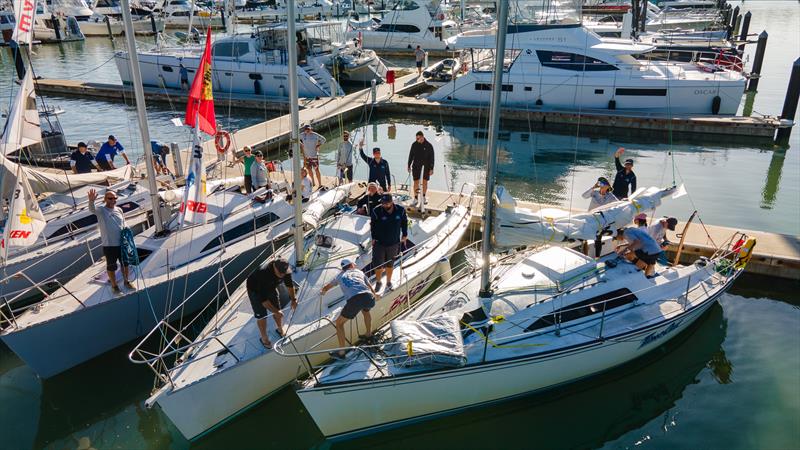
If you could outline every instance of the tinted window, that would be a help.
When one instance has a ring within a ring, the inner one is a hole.
[[[600,71],[619,70],[616,66],[607,63],[601,60],[586,56],[572,53],[537,50],[537,55],[542,65],[546,67],[577,71]]]
[[[492,85],[488,83],[475,83],[475,90],[480,90],[491,91],[492,89]],[[512,92],[513,90],[513,85],[505,84],[503,84],[501,88],[502,93],[503,92]]]
[[[563,323],[575,320],[605,311],[634,302],[638,298],[628,288],[621,288],[606,293],[557,310],[553,313],[542,316],[526,328],[525,331],[530,331],[551,326],[557,322]]]
[[[52,238],[60,236],[66,234],[70,232],[79,230],[83,228],[97,223],[97,218],[93,213],[80,219],[74,221],[58,229],[50,235],[49,234],[48,238]]]
[[[624,88],[617,88],[616,91],[616,95],[621,96],[667,96],[667,89],[652,88],[648,89]]]
[[[387,32],[396,32],[415,33],[420,32],[420,28],[413,25],[395,24],[382,24],[374,31]]]
[[[254,231],[262,228],[278,219],[277,215],[271,212],[257,218],[255,221],[249,221],[224,232],[222,236],[218,237],[207,244],[202,251],[203,252],[213,249],[220,246],[222,242],[231,242],[242,237],[253,233]]]
[[[215,57],[237,57],[246,54],[249,50],[249,46],[247,42],[223,42],[215,45],[214,44],[213,53]]]

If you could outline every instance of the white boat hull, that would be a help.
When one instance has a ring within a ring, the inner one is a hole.
[[[656,348],[685,329],[706,311],[716,301],[713,297],[671,320],[616,338],[610,336],[602,341],[533,356],[430,373],[350,383],[337,386],[323,386],[301,390],[298,394],[303,404],[325,436],[332,438],[353,437],[358,434],[376,431],[455,412],[464,409],[549,389],[595,375],[629,362]],[[348,414],[354,405],[369,414]]]
[[[91,19],[84,21],[78,21],[82,33],[87,37],[107,37],[109,33],[109,25],[105,22],[101,20],[96,20]],[[138,35],[150,35],[154,34],[150,19],[133,20],[134,33]],[[110,25],[111,31],[114,36],[120,36],[124,34],[124,26],[122,22],[118,21],[113,21]],[[155,21],[157,32],[164,32],[164,23],[163,19],[157,18]]]

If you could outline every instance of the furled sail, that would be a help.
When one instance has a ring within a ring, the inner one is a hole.
[[[8,119],[0,136],[0,151],[3,155],[7,155],[22,148],[41,142],[41,131],[32,76],[32,71],[28,70],[23,80],[9,111]]]
[[[568,211],[556,209],[545,209],[538,211],[519,207],[511,195],[500,185],[496,192],[498,206],[495,210],[494,225],[495,247],[509,248],[532,245],[538,243],[556,243],[571,240],[591,240],[604,231],[614,232],[619,228],[629,225],[636,214],[659,207],[663,198],[669,195],[675,198],[685,194],[685,190],[682,186],[663,189],[658,187],[642,188],[636,191],[629,199],[612,203],[585,213],[572,214]]]

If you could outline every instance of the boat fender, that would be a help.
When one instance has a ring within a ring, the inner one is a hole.
[[[216,132],[215,139],[215,147],[218,153],[222,154],[226,152],[230,147],[231,141],[231,137],[229,132],[223,130]]]
[[[535,105],[538,106],[542,106],[543,104],[543,102],[541,98],[540,98],[536,100]]]
[[[748,238],[738,249],[737,257],[736,259],[735,268],[740,269],[745,267],[751,258],[756,242],[756,238]]]
[[[439,261],[437,265],[440,279],[445,283],[449,281],[452,277],[452,270],[451,265],[447,257],[442,257]]]
[[[721,104],[721,97],[717,95],[712,100],[712,105],[711,110],[714,115],[718,114],[720,110]]]
[[[608,103],[608,109],[611,110],[615,110],[616,108],[616,102],[614,99],[610,99]]]

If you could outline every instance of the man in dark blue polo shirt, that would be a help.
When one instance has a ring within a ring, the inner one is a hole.
[[[97,159],[98,163],[103,170],[112,170],[116,168],[113,162],[116,155],[120,153],[125,160],[126,164],[130,164],[130,160],[125,152],[123,147],[116,139],[113,135],[110,135],[105,143],[101,147],[97,155]]]
[[[391,191],[391,178],[388,162],[381,157],[381,152],[380,148],[376,147],[373,150],[373,157],[369,158],[363,151],[363,141],[359,147],[360,157],[367,163],[369,170],[368,182],[377,182],[386,193]]]
[[[405,209],[401,206],[393,203],[392,194],[384,194],[381,198],[381,206],[374,209],[371,216],[372,256],[372,266],[375,271],[376,282],[375,291],[379,291],[382,285],[381,279],[385,269],[387,282],[387,291],[392,290],[393,261],[400,253],[400,244],[407,241],[408,229],[408,220]]]
[[[90,173],[92,170],[92,166],[98,167],[99,170],[98,164],[90,151],[88,151],[87,145],[83,142],[78,142],[78,150],[74,151],[70,156],[70,166],[73,173],[77,174]]]
[[[624,153],[624,148],[619,148],[615,154],[615,165],[617,172],[613,184],[613,193],[616,198],[620,200],[627,199],[629,195],[636,191],[637,185],[636,176],[633,170],[633,159],[626,159],[623,165],[620,160],[620,156]]]

